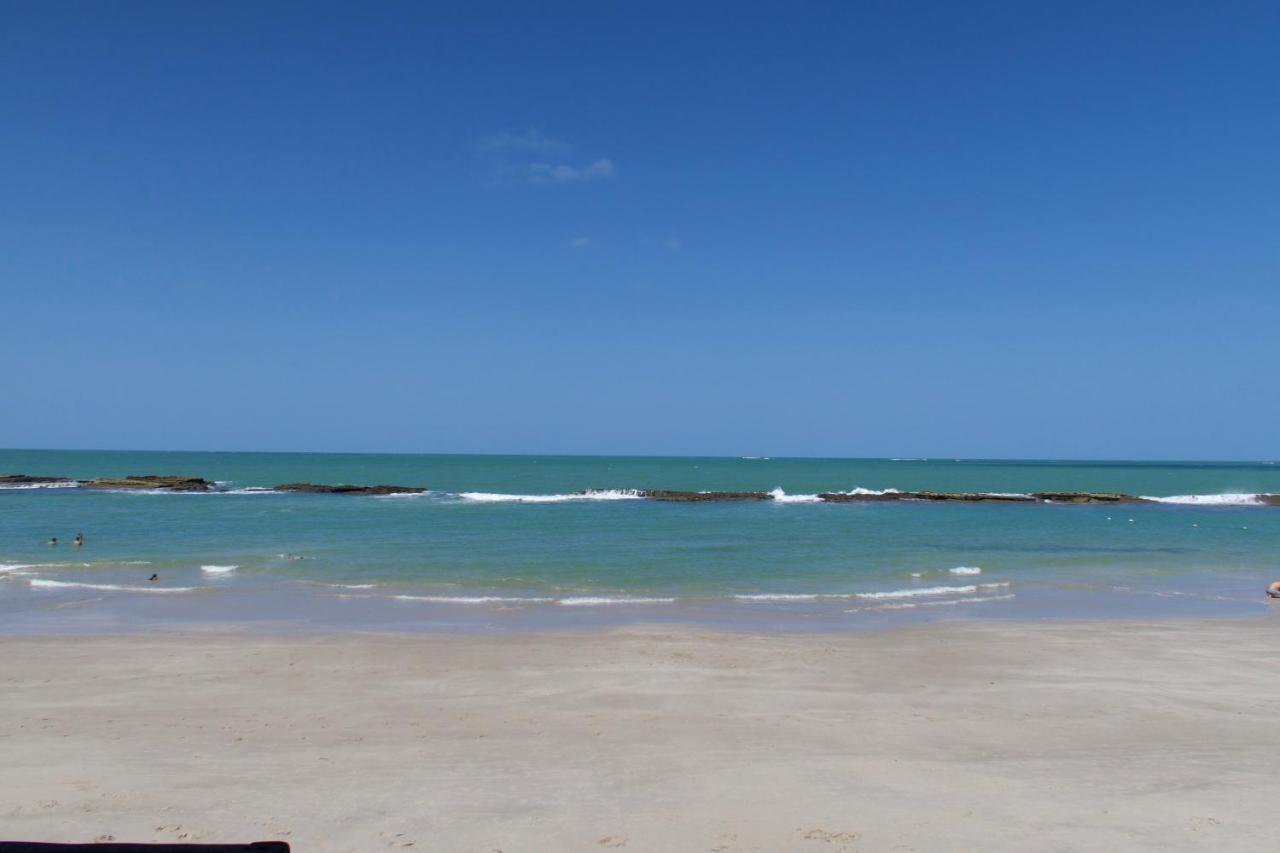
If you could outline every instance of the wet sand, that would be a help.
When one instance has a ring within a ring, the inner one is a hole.
[[[558,634],[261,636],[221,632],[0,639],[0,838],[54,841],[221,841],[284,838],[299,851],[581,851],[618,848],[657,851],[1261,850],[1276,846],[1280,775],[1273,734],[1280,711],[1280,622],[1273,618],[1213,622],[945,624],[846,634],[740,634],[663,626]]]

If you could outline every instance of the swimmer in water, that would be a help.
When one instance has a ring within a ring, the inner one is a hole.
[[[52,537],[45,543],[49,546],[57,546],[58,542],[57,537]]]
[[[158,574],[154,573],[147,579],[152,582],[159,580],[158,579]]]
[[[1280,579],[1271,583],[1267,588],[1267,596],[1274,599],[1280,599]]]
[[[76,549],[80,548],[83,544],[84,538],[83,534],[78,532],[73,540],[73,544]]]

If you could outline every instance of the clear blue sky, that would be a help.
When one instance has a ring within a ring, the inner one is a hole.
[[[4,3],[0,15],[0,446],[315,450],[1272,459],[1280,455],[1280,6],[1274,3],[349,3]]]

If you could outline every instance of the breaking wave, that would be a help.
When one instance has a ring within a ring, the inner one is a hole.
[[[554,604],[564,606],[587,606],[674,603],[677,599],[673,597],[637,597],[579,596],[558,598],[533,596],[493,596],[489,595],[469,596],[414,595],[403,594],[392,596],[396,600],[465,605],[498,604],[524,605],[529,604]]]
[[[558,494],[519,494],[472,492],[459,493],[458,497],[468,501],[479,502],[557,503],[575,501],[594,501],[637,500],[643,497],[634,490],[615,489],[611,490],[591,490],[580,493]]]
[[[1144,496],[1144,500],[1167,504],[1213,506],[1250,506],[1263,504],[1262,495],[1254,493],[1224,493],[1222,494],[1195,494],[1160,497]]]
[[[780,503],[814,503],[821,502],[821,498],[816,494],[797,494],[791,495],[786,493],[780,486],[769,492],[775,502]]]
[[[196,587],[129,586],[109,584],[98,584],[78,582],[69,582],[34,578],[27,581],[30,586],[34,588],[54,589],[65,588],[79,588],[103,591],[116,591],[154,593],[179,593],[196,591]]]
[[[948,606],[1010,600],[1017,597],[1014,593],[1000,595],[988,596],[979,596],[933,601],[909,602],[892,603],[880,605],[866,609],[879,610],[892,610],[931,606]]]
[[[677,599],[673,597],[600,597],[583,596],[579,597],[570,597],[559,599],[557,603],[564,606],[587,606],[608,605],[643,604],[674,603]]]

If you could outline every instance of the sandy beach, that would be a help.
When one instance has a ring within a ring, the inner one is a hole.
[[[1280,776],[1272,740],[1280,693],[1270,668],[1280,656],[1280,631],[1270,618],[1224,622],[946,624],[842,635],[749,635],[664,627],[567,634],[251,636],[231,633],[5,638],[0,648],[0,837],[35,841],[288,839],[297,851],[365,851],[389,848],[492,852],[625,849],[663,851],[1261,850],[1275,846]]]

